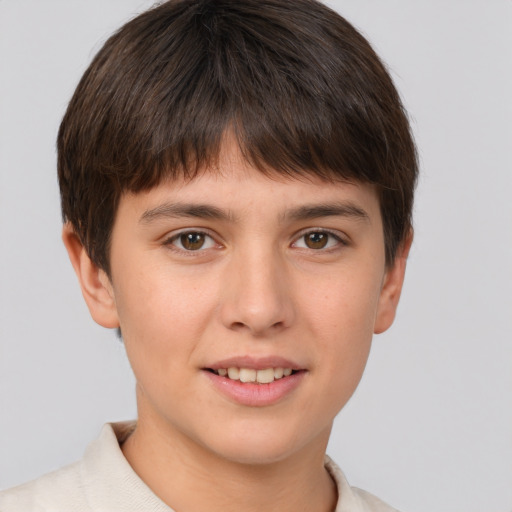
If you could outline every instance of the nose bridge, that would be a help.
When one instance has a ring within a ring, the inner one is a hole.
[[[227,274],[225,282],[229,283],[226,287],[222,309],[222,318],[225,325],[231,329],[244,329],[249,331],[254,335],[259,335],[285,328],[291,323],[293,316],[293,309],[286,269],[285,259],[275,247],[255,243],[235,252],[226,270]]]

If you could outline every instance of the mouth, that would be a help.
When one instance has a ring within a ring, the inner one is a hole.
[[[296,389],[300,387],[308,371],[302,364],[279,356],[253,357],[247,355],[228,358],[202,368],[204,375],[208,377],[209,382],[218,392],[229,400],[243,406],[256,407],[261,407],[273,405],[279,403],[287,397],[292,396]]]
[[[230,380],[237,381],[244,383],[269,384],[275,381],[291,376],[299,371],[288,367],[271,367],[263,369],[246,368],[231,366],[232,367],[214,369],[208,368],[204,369],[221,377],[224,377]]]

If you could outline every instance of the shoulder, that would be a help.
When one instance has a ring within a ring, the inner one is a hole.
[[[366,491],[350,486],[345,476],[339,467],[326,455],[325,462],[325,466],[336,484],[338,492],[338,502],[335,512],[398,512],[397,510],[388,505],[377,497]]]
[[[43,476],[35,480],[0,493],[0,512],[43,512],[61,510],[71,510],[81,512],[89,510],[87,506],[86,497],[82,491],[81,478],[81,463],[76,463]]]
[[[81,512],[90,511],[94,508],[90,504],[91,493],[95,494],[98,482],[93,469],[91,472],[91,466],[106,466],[105,471],[108,472],[111,468],[111,461],[115,456],[116,451],[120,451],[115,434],[111,425],[107,424],[103,428],[99,438],[92,442],[88,447],[83,458],[79,461],[27,483],[7,490],[0,493],[0,512],[62,512],[66,511]]]
[[[352,489],[355,494],[359,496],[360,500],[364,503],[366,507],[364,510],[370,512],[398,512],[396,509],[390,506],[372,494],[366,491],[353,487]]]
[[[0,512],[97,512],[101,511],[112,512],[173,512],[139,478],[123,456],[120,445],[135,427],[133,422],[106,424],[99,437],[89,445],[81,461],[28,483],[0,493]]]

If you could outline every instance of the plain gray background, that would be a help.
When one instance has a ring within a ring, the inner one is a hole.
[[[366,373],[357,392],[336,421],[329,452],[346,472],[351,483],[369,490],[405,512],[510,512],[512,508],[512,202],[510,196],[512,188],[512,2],[508,0],[337,0],[329,3],[363,31],[389,66],[410,114],[420,151],[422,172],[415,211],[416,236],[397,322],[388,333],[376,337]],[[98,327],[90,319],[60,239],[60,221],[54,143],[61,116],[82,72],[107,36],[122,23],[153,3],[140,0],[0,0],[0,488],[10,487],[79,458],[104,422],[135,417],[134,384],[123,347],[112,332]]]

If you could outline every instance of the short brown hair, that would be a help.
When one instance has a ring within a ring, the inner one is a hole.
[[[313,174],[329,180],[346,180],[376,184],[384,226],[387,263],[393,261],[397,248],[411,229],[411,215],[417,171],[416,152],[407,117],[387,70],[364,37],[342,17],[316,0],[170,0],[134,18],[108,39],[83,76],[69,104],[58,134],[58,171],[64,221],[69,221],[94,262],[109,274],[109,250],[111,231],[121,194],[146,190],[168,178],[194,177],[197,171],[215,163],[226,131],[233,131],[245,158],[263,172],[276,172],[294,176]]]

